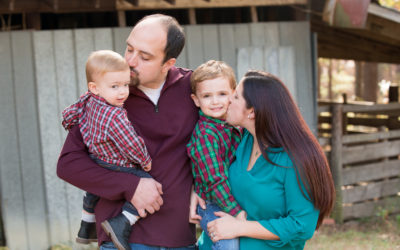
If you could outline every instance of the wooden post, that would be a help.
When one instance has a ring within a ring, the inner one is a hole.
[[[390,86],[389,89],[389,96],[388,94],[389,103],[398,103],[399,101],[399,87],[397,86]],[[389,115],[388,119],[388,123],[387,126],[389,130],[396,129],[398,121],[398,116],[394,115]]]
[[[126,15],[125,11],[121,10],[119,10],[118,13],[118,21],[119,27],[126,27]]]
[[[189,20],[189,24],[191,25],[195,25],[197,23],[196,18],[196,13],[194,8],[189,8],[188,10]]]
[[[258,21],[257,7],[256,6],[252,6],[250,7],[251,15],[251,19],[252,23],[257,23]]]
[[[342,134],[343,136],[342,128],[343,108],[343,104],[334,104],[332,107],[332,128],[331,147],[330,162],[332,174],[335,183],[336,195],[336,199],[334,209],[332,213],[333,217],[337,223],[343,223],[342,200],[342,147]]]

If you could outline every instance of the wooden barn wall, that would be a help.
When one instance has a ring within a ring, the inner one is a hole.
[[[45,249],[54,244],[74,242],[79,226],[82,203],[81,199],[82,191],[60,180],[56,175],[56,163],[66,134],[61,125],[61,110],[74,101],[86,90],[85,71],[84,65],[91,51],[101,49],[111,49],[123,54],[125,49],[125,41],[131,28],[103,28],[101,29],[86,29],[47,31],[24,31],[0,32],[0,113],[1,121],[0,125],[1,151],[0,157],[1,207],[5,233],[8,247],[13,250]],[[312,81],[310,28],[308,22],[284,22],[280,23],[231,24],[211,25],[192,25],[184,26],[187,37],[187,42],[183,52],[177,61],[177,65],[193,69],[208,59],[224,60],[236,70],[240,78],[248,68],[267,70],[276,74],[288,85],[309,125],[315,130],[316,119],[314,86]]]

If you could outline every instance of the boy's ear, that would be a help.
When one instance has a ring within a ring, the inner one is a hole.
[[[200,107],[199,101],[196,95],[195,94],[191,94],[191,97],[197,107]]]
[[[96,95],[98,95],[98,93],[97,86],[95,82],[90,82],[89,81],[88,86],[89,91]]]
[[[170,68],[174,66],[176,62],[176,58],[171,58],[165,62],[162,67],[162,71],[165,73],[169,71]]]

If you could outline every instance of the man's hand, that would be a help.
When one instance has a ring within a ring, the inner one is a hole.
[[[141,178],[134,194],[131,200],[131,202],[138,212],[141,217],[146,217],[146,211],[152,214],[160,209],[160,207],[163,203],[163,200],[161,196],[163,194],[162,189],[162,185],[153,179],[151,178]]]
[[[193,190],[193,187],[192,190],[190,202],[190,209],[189,218],[189,222],[195,224],[199,224],[202,217],[196,213],[197,204],[198,205],[199,205],[204,209],[206,208],[205,201],[196,194]]]

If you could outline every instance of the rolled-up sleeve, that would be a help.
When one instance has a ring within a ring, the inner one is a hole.
[[[280,240],[267,240],[266,244],[275,247],[281,247],[287,244],[290,245],[295,245],[296,242],[310,239],[313,235],[316,228],[319,215],[319,211],[314,207],[313,203],[304,196],[299,187],[294,168],[288,168],[286,172],[284,187],[285,191],[286,209],[286,216],[267,220],[260,220],[259,223],[268,230],[280,237]]]

